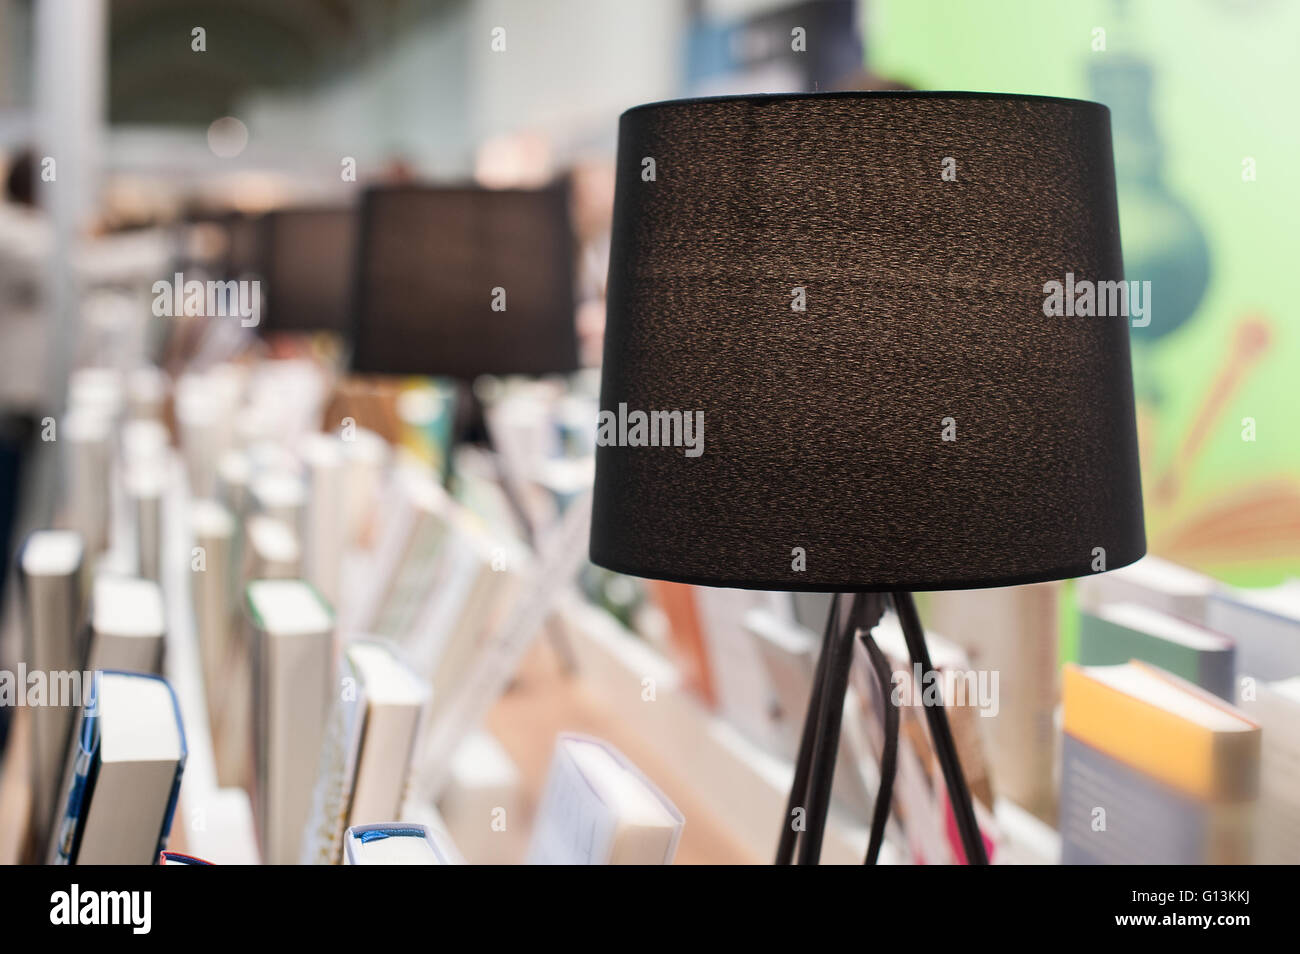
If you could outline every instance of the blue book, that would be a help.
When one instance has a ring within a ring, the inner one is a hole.
[[[108,670],[97,675],[90,705],[83,710],[77,735],[78,748],[65,789],[64,807],[53,842],[51,862],[58,864],[156,864],[169,836],[187,751],[184,729],[176,697],[169,683],[159,676]]]
[[[430,831],[425,825],[390,822],[369,824],[351,827],[345,832],[343,859],[345,865],[441,865],[450,864]]]

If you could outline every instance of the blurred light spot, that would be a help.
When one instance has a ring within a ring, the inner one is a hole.
[[[233,117],[224,117],[214,121],[208,128],[207,136],[209,147],[216,156],[223,158],[232,158],[238,156],[248,144],[248,131],[243,122]]]

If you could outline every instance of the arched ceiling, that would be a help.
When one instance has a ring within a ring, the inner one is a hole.
[[[203,124],[230,112],[241,97],[253,89],[305,87],[354,62],[392,37],[406,23],[450,5],[450,0],[111,0],[109,27],[109,120],[114,123]],[[191,49],[191,32],[196,26],[206,29],[206,53]]]

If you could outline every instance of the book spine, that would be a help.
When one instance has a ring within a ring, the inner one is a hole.
[[[98,733],[97,716],[88,713],[82,719],[82,742],[72,766],[67,798],[63,814],[54,833],[51,848],[50,864],[64,865],[75,864],[81,837],[98,770]]]
[[[1204,652],[1199,654],[1198,667],[1198,684],[1208,691],[1230,703],[1235,702],[1235,649],[1229,649],[1221,652]]]
[[[159,837],[154,855],[156,864],[166,847],[176,811],[183,772],[186,759],[183,755],[178,761],[168,804],[163,819]]]
[[[82,668],[84,653],[80,632],[80,564],[68,575],[28,575],[19,556],[19,585],[23,615],[24,656],[29,669],[44,672],[49,679],[57,672],[71,673]],[[58,705],[52,698],[50,704],[34,709],[31,714],[33,752],[31,758],[32,827],[42,839],[49,835],[56,809],[70,741],[79,707]],[[38,851],[43,855],[45,846],[43,842]]]

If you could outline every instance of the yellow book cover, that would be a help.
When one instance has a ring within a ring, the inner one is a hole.
[[[1097,667],[1065,666],[1063,681],[1064,732],[1069,736],[1153,778],[1197,798],[1212,800],[1237,800],[1254,797],[1259,773],[1249,770],[1258,764],[1261,736],[1259,726],[1239,710],[1215,696],[1186,681],[1147,664],[1133,660],[1125,666]]]

